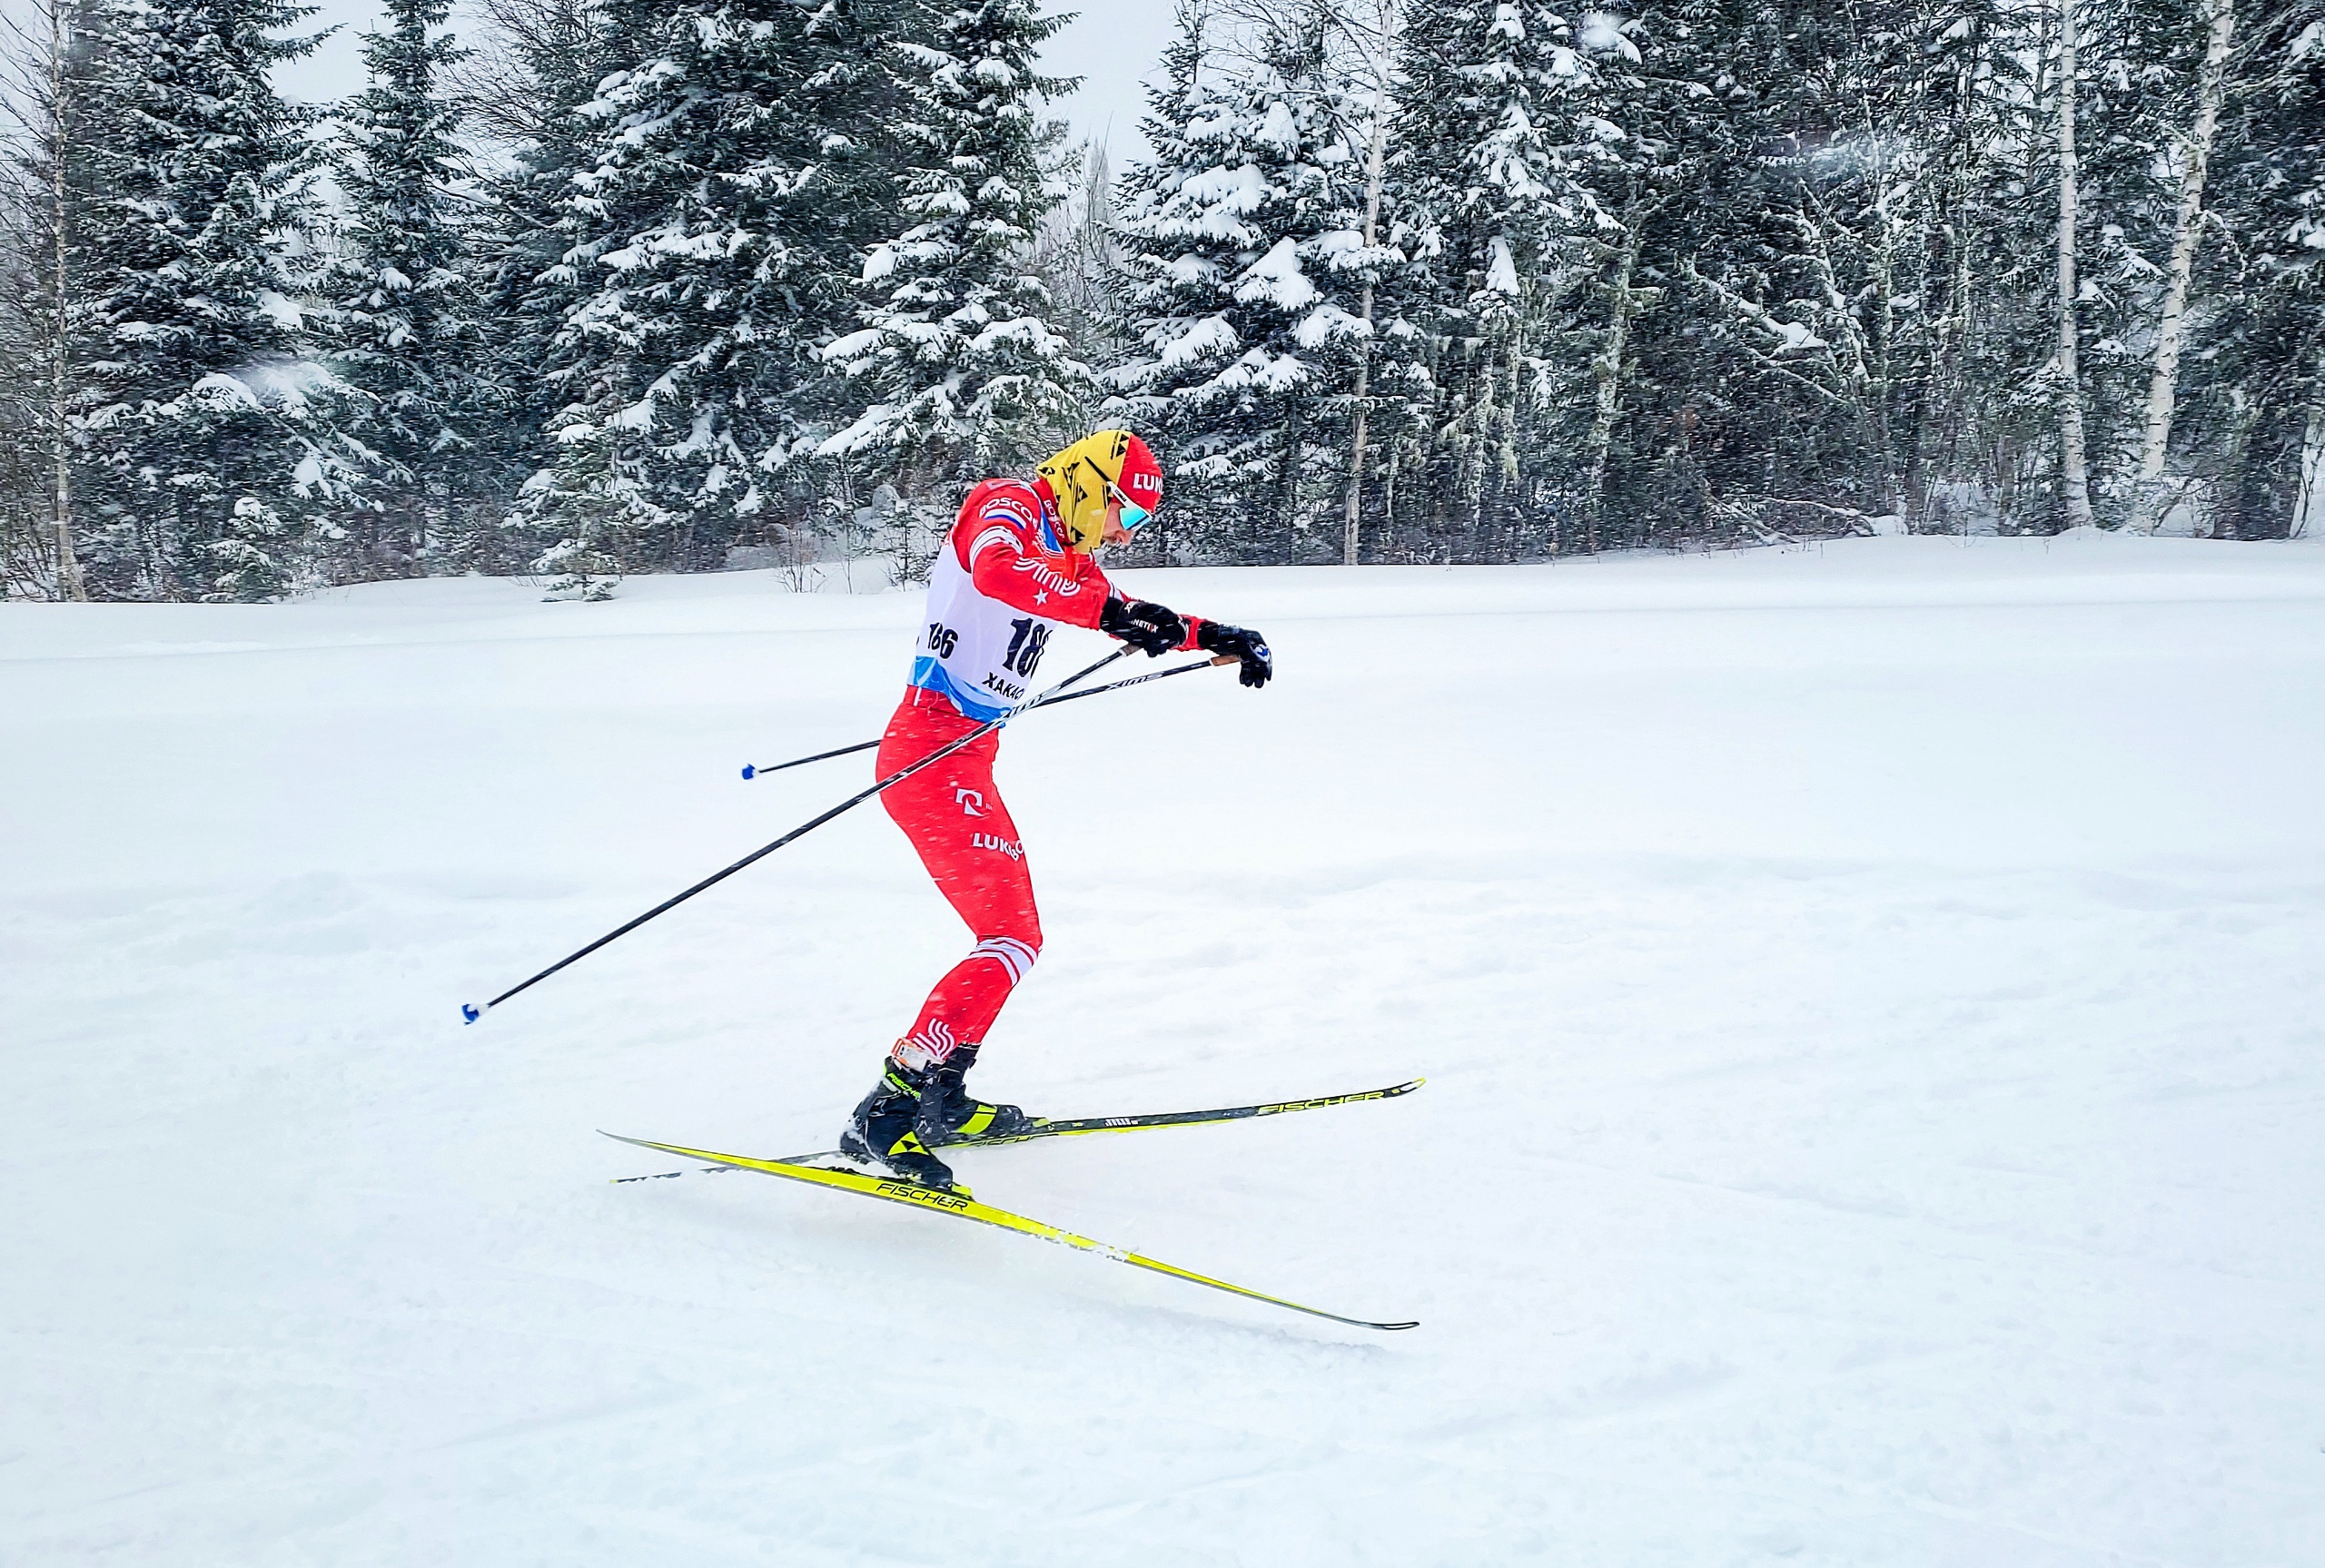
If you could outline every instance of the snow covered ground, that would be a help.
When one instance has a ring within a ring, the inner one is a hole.
[[[916,597],[784,594],[770,575],[634,581],[608,606],[547,605],[501,581],[382,585],[275,608],[8,606],[1,610],[0,1561],[11,1564],[2320,1564],[2325,1541],[2325,548],[2074,537],[2052,541],[1876,538],[1806,550],[1503,569],[1203,570],[1141,577],[1138,589],[1269,633],[1282,678],[1261,695],[1206,674],[1027,717],[1005,740],[1003,777],[1040,875],[1050,946],[989,1047],[984,1086],[1050,1114],[1104,1114],[1430,1080],[1408,1099],[1260,1123],[961,1155],[982,1198],[1337,1312],[1422,1320],[1403,1336],[1341,1329],[995,1232],[744,1175],[612,1185],[672,1165],[591,1129],[770,1154],[823,1146],[963,934],[876,808],[848,816],[464,1030],[456,1006],[489,995],[859,787],[861,757],[743,784],[737,770],[874,735],[902,681]],[[1103,646],[1061,636],[1042,674],[1062,676]]]

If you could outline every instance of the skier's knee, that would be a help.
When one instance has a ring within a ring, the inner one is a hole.
[[[1010,985],[1014,986],[1029,972],[1039,956],[1041,936],[1036,930],[1029,941],[1018,937],[995,935],[983,939],[975,945],[975,955],[995,961],[1007,971]]]

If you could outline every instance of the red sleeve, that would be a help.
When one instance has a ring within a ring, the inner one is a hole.
[[[946,541],[964,570],[973,570],[975,558],[995,545],[1021,554],[1039,520],[1034,498],[1018,487],[987,482],[972,493]]]
[[[1095,630],[1111,587],[1094,562],[1083,557],[1078,576],[1068,577],[1037,555],[1025,552],[1014,537],[1006,544],[994,533],[979,529],[965,544],[975,553],[968,564],[973,583],[982,595],[1009,606],[1071,625]]]

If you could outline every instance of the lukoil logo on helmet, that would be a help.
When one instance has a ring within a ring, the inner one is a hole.
[[[1092,551],[1104,543],[1106,531],[1117,524],[1125,530],[1135,530],[1159,506],[1165,488],[1161,468],[1144,441],[1130,431],[1117,429],[1098,431],[1055,454],[1036,471],[1056,512],[1054,522],[1067,548]]]

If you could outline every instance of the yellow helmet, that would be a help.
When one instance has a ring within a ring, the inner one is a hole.
[[[1068,547],[1088,553],[1102,543],[1109,491],[1117,493],[1124,504],[1123,518],[1125,527],[1136,528],[1161,504],[1162,469],[1144,440],[1125,429],[1104,429],[1075,442],[1038,467],[1037,473],[1046,482],[1058,508]]]

